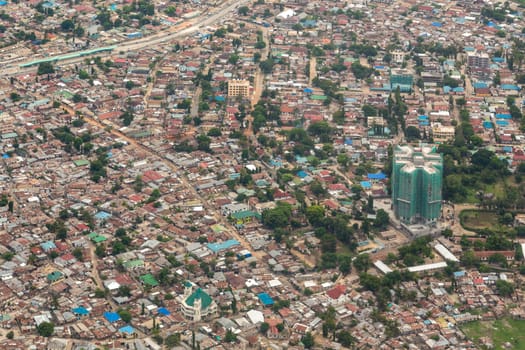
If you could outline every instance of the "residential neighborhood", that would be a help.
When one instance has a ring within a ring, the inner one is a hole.
[[[525,99],[525,26],[523,1],[430,1],[426,0],[258,1],[24,1],[0,0],[0,255],[0,348],[5,349],[457,349],[524,349],[525,249]]]

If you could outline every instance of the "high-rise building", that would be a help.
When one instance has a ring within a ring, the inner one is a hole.
[[[228,97],[233,97],[240,96],[245,98],[249,96],[250,88],[250,82],[247,80],[229,80],[228,83]]]
[[[420,147],[402,146],[397,146],[394,151],[392,177],[392,199],[395,216],[402,222],[406,224],[416,224],[418,223],[429,224],[438,220],[441,214],[443,166],[442,155],[436,152],[436,147],[425,145]]]
[[[469,68],[474,69],[488,69],[490,66],[490,59],[488,54],[484,52],[480,52],[474,51],[476,52],[469,52],[467,55],[467,63]]]

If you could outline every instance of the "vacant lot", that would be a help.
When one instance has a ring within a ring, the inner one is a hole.
[[[472,322],[462,325],[461,328],[468,337],[479,344],[479,339],[483,337],[487,337],[492,340],[495,349],[504,349],[503,345],[508,342],[512,345],[511,349],[525,349],[525,321],[514,320],[507,318],[494,321],[480,321]]]
[[[499,224],[498,217],[497,213],[493,212],[486,211],[470,210],[463,210],[460,214],[460,221],[463,228],[471,230],[477,230],[481,229],[486,228],[497,231],[501,229],[501,225]]]

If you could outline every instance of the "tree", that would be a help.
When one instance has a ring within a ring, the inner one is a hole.
[[[48,62],[43,62],[39,64],[37,72],[37,75],[53,74],[55,71],[53,66],[52,63]]]
[[[7,339],[13,339],[14,337],[14,333],[13,331],[9,331],[6,335]]]
[[[351,271],[351,267],[352,263],[351,256],[347,255],[344,255],[339,258],[339,269],[342,274],[345,275],[349,274]]]
[[[370,256],[367,254],[360,254],[354,259],[353,264],[357,271],[361,272],[365,272],[370,268],[371,264]]]
[[[325,215],[325,212],[323,207],[318,205],[314,205],[309,207],[306,209],[306,216],[309,222],[312,226],[321,226]]]
[[[346,330],[342,330],[336,335],[338,342],[342,345],[347,348],[350,348],[353,343],[355,342],[355,338],[352,336],[350,332]]]
[[[222,133],[220,129],[216,127],[212,128],[208,131],[207,136],[212,137],[218,137],[222,135]]]
[[[389,214],[385,211],[382,209],[378,209],[376,213],[376,217],[374,220],[373,225],[381,230],[386,229],[389,223]]]
[[[232,343],[237,341],[237,337],[236,335],[232,330],[228,329],[224,338],[224,341],[228,343]]]
[[[173,333],[167,337],[165,341],[165,343],[169,348],[174,347],[180,344],[180,333]]]
[[[513,294],[514,292],[514,285],[508,281],[502,280],[501,279],[496,281],[496,288],[498,292],[501,296],[507,297]]]
[[[50,337],[54,332],[54,324],[50,322],[41,322],[37,327],[37,331],[40,336],[45,337]]]
[[[421,139],[420,131],[419,128],[418,128],[414,126],[408,126],[405,131],[405,134],[408,141],[417,140],[417,139]]]
[[[241,6],[240,8],[239,6],[238,13],[243,16],[247,16],[249,12],[249,7],[245,6]]]
[[[73,21],[69,19],[67,19],[63,21],[60,26],[62,31],[67,32],[68,32],[73,30],[75,26]]]
[[[132,317],[131,313],[127,310],[123,309],[119,309],[117,312],[121,318],[125,323],[129,323],[131,321]]]
[[[266,334],[270,327],[268,323],[264,322],[262,322],[260,326],[260,331],[262,334]]]
[[[312,333],[308,332],[301,338],[301,341],[306,349],[309,349],[314,347],[315,343],[314,337],[313,337]]]
[[[121,114],[119,118],[120,119],[123,121],[123,125],[126,126],[132,125],[131,124],[134,118],[134,116],[131,110],[127,110]]]

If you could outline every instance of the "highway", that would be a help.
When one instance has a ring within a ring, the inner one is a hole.
[[[157,46],[170,41],[183,38],[189,36],[198,31],[203,27],[209,26],[227,19],[233,14],[238,7],[251,2],[248,0],[229,0],[221,4],[218,8],[214,8],[211,12],[204,12],[201,16],[185,21],[185,22],[147,37],[131,40],[116,44],[115,52],[121,52],[136,51]],[[0,71],[3,77],[35,71],[37,67],[20,68],[20,65],[26,64],[34,61],[34,58],[29,58],[20,61],[14,66],[5,68]],[[84,56],[58,62],[54,65],[68,65],[84,61],[87,56]],[[61,56],[63,53],[45,58],[49,59]],[[109,54],[99,54],[96,56],[106,56]]]

